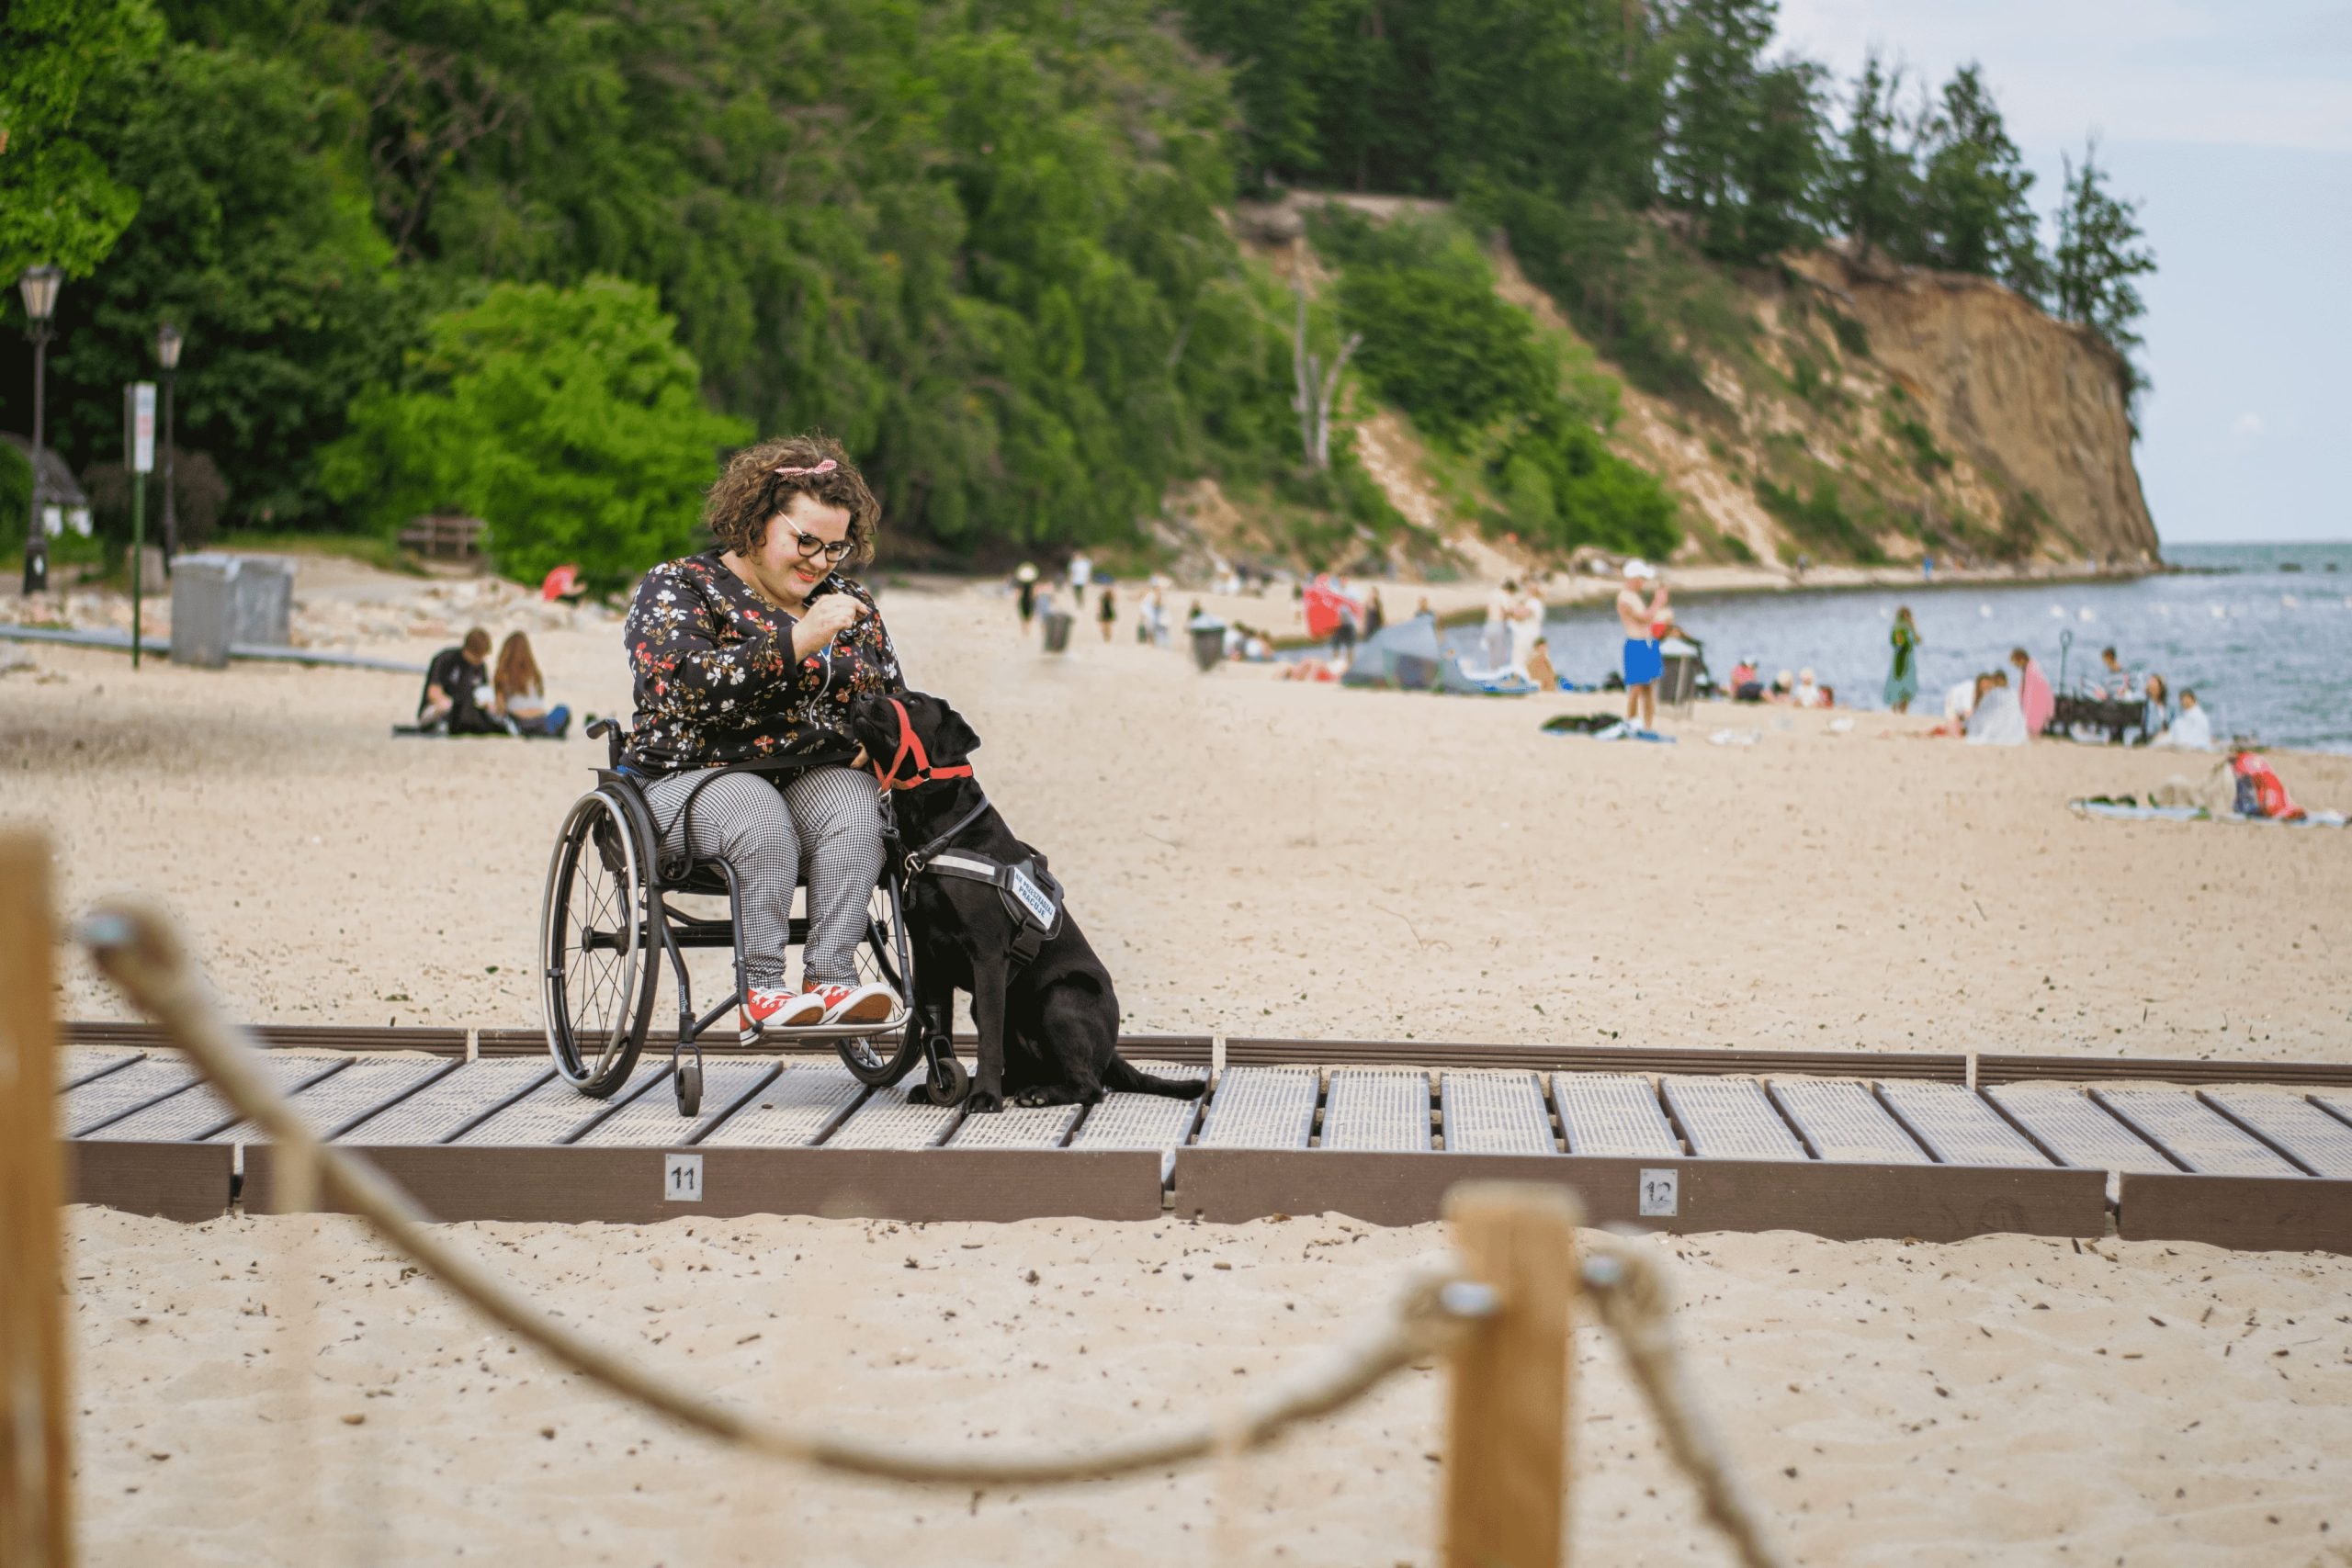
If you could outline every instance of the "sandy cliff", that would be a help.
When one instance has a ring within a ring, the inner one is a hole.
[[[1825,251],[1798,260],[1797,270],[1833,293],[1868,331],[1871,357],[1922,407],[1930,426],[1955,454],[2039,500],[2050,516],[2041,545],[2050,552],[2070,544],[2081,554],[2133,561],[2154,558],[2158,540],[2132,458],[2132,435],[2125,398],[2125,366],[2114,350],[2087,331],[2055,321],[2004,286],[1982,277],[1863,265],[1847,255]]]

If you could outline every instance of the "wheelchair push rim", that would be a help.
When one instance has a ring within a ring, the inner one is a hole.
[[[834,1040],[836,1052],[856,1079],[870,1086],[884,1087],[899,1082],[922,1055],[921,1019],[914,1004],[911,960],[896,877],[887,874],[871,896],[866,939],[859,945],[858,964],[861,980],[879,979],[889,985],[900,998],[901,1012],[869,1033]]]
[[[573,804],[550,859],[540,931],[542,1006],[547,1039],[557,1071],[566,1081],[591,1096],[607,1095],[628,1077],[650,1025],[657,977],[647,944],[645,869],[642,849],[625,807],[605,792],[596,790]]]

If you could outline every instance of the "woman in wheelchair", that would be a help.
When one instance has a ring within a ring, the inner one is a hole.
[[[899,1010],[889,985],[859,982],[854,957],[883,863],[881,806],[845,716],[856,696],[905,690],[893,647],[869,592],[834,569],[871,559],[880,510],[865,482],[836,442],[820,435],[771,440],[738,453],[708,493],[705,513],[716,547],[652,568],[639,587],[623,631],[634,681],[635,712],[621,766],[640,781],[665,866],[719,859],[732,869],[740,893],[747,987],[739,1024],[747,1042],[769,1028],[884,1021]],[[792,897],[804,871],[808,897],[801,987],[793,989],[785,974]],[[781,764],[758,772],[709,773],[709,769],[748,763]]]

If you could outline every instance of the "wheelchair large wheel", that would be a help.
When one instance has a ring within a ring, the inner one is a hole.
[[[582,797],[570,811],[550,860],[540,931],[543,1010],[548,1043],[559,1075],[585,1095],[604,1099],[628,1079],[646,1038],[658,980],[656,938],[647,918],[646,851],[620,801],[601,790]]]
[[[921,1019],[914,1004],[914,979],[910,944],[895,875],[889,875],[876,886],[870,901],[867,932],[856,953],[860,982],[879,980],[890,986],[901,998],[907,1014],[904,1025],[889,1033],[836,1041],[836,1050],[855,1078],[866,1084],[882,1088],[899,1082],[922,1056]]]

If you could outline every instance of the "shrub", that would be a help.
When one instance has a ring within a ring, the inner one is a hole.
[[[496,286],[476,305],[435,318],[407,388],[371,387],[352,403],[348,433],[323,454],[321,471],[328,491],[374,531],[388,534],[418,513],[458,510],[485,519],[492,558],[502,572],[529,581],[560,563],[576,562],[591,588],[607,589],[695,544],[700,495],[714,475],[718,453],[752,438],[747,423],[711,412],[700,400],[698,370],[649,288],[610,278],[593,278],[574,289],[513,284]]]
[[[1816,464],[1809,491],[1801,493],[1795,485],[1783,486],[1760,477],[1754,487],[1759,502],[1789,531],[1794,541],[1831,557],[1848,558],[1867,565],[1884,561],[1883,553],[1867,527],[1846,511],[1835,477]]]
[[[1554,551],[1566,551],[1584,545],[1661,557],[1670,554],[1681,537],[1675,502],[1650,473],[1610,451],[1600,434],[1555,400],[1551,408],[1525,423],[1498,452],[1492,465],[1511,525],[1530,543]]]

